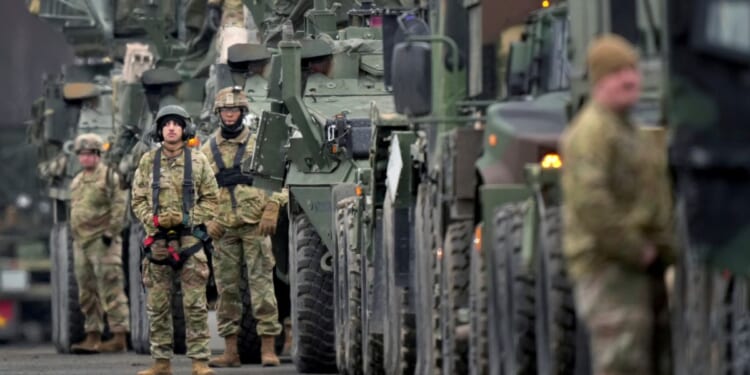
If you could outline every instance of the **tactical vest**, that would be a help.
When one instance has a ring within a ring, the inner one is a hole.
[[[144,240],[144,250],[147,258],[154,264],[171,266],[174,270],[179,270],[190,257],[203,248],[211,267],[211,260],[210,253],[211,243],[203,224],[190,229],[189,222],[189,213],[193,205],[194,189],[193,180],[191,151],[187,147],[183,149],[184,159],[184,166],[182,198],[183,219],[181,225],[177,228],[164,228],[160,226],[158,217],[160,205],[159,200],[161,169],[161,159],[162,147],[156,150],[152,173],[152,194],[153,222],[158,231],[153,237],[149,237]],[[151,250],[151,246],[156,240],[163,239],[167,241],[178,240],[185,235],[192,235],[200,240],[197,244],[180,250],[168,247],[169,256],[165,259],[154,259]]]
[[[225,187],[229,189],[233,210],[237,208],[237,203],[234,190],[237,185],[243,185],[252,186],[253,180],[252,176],[242,174],[241,169],[241,163],[247,147],[251,134],[248,134],[244,142],[239,146],[233,161],[233,166],[230,168],[226,168],[215,137],[211,139],[210,144],[211,152],[219,171],[215,175],[219,187]]]

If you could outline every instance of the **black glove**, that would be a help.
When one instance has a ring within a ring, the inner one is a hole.
[[[206,26],[209,31],[216,32],[220,28],[221,24],[222,13],[221,6],[213,5],[207,5]]]
[[[111,237],[107,235],[103,235],[102,237],[102,241],[105,246],[107,247],[111,246],[112,242],[112,237]]]

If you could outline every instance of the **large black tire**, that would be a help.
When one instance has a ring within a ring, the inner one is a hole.
[[[362,353],[365,375],[385,375],[383,332],[384,315],[388,312],[384,302],[386,299],[385,294],[386,284],[385,255],[383,249],[382,216],[382,210],[377,210],[372,231],[373,235],[372,242],[372,261],[365,256],[361,257],[363,274],[362,303],[366,308],[362,310],[362,324],[363,334]]]
[[[489,321],[488,327],[489,331],[490,373],[494,374],[521,375],[536,375],[535,298],[535,281],[532,274],[524,270],[521,252],[523,240],[523,212],[519,205],[507,205],[498,212],[494,221],[493,241],[487,249],[489,277],[488,292],[488,315],[492,317]]]
[[[146,310],[147,293],[142,281],[141,264],[141,245],[146,234],[141,225],[133,224],[131,228],[128,253],[130,265],[129,270],[130,296],[131,340],[134,350],[139,354],[150,354],[149,330],[149,322]],[[186,341],[186,329],[183,306],[181,284],[176,276],[173,283],[171,299],[173,326],[173,353],[178,354],[185,354],[187,350]]]
[[[362,344],[361,265],[361,247],[358,238],[351,238],[352,234],[356,236],[357,216],[360,201],[358,197],[351,197],[339,200],[334,192],[334,201],[338,203],[335,217],[336,241],[336,256],[334,274],[335,323],[337,356],[337,366],[341,374],[358,375],[363,374],[362,359]]]
[[[538,289],[536,308],[537,328],[536,338],[537,346],[537,365],[540,372],[555,375],[575,375],[576,363],[576,352],[577,322],[572,284],[567,275],[564,258],[562,251],[561,232],[561,213],[559,207],[548,207],[543,218],[541,243],[543,251],[538,251],[535,258],[537,262],[536,285]]]
[[[52,330],[53,342],[58,353],[70,353],[70,346],[83,340],[85,336],[84,327],[84,318],[78,300],[78,288],[74,270],[74,253],[69,229],[66,222],[54,223],[51,233],[50,244],[52,263],[51,275],[52,295]]]
[[[416,345],[417,357],[416,374],[433,374],[440,369],[440,356],[435,354],[439,352],[440,344],[437,329],[439,320],[438,316],[440,295],[434,292],[439,284],[439,268],[436,243],[434,233],[433,211],[430,198],[430,187],[426,184],[421,184],[418,189],[415,220],[415,297],[416,313],[419,318],[416,323]]]
[[[487,250],[474,248],[471,252],[470,279],[470,311],[470,327],[469,350],[469,375],[489,375],[488,345],[488,334],[487,295],[487,280],[488,276],[485,257]]]
[[[382,250],[385,257],[386,283],[386,296],[385,303],[387,311],[383,318],[383,343],[384,369],[386,374],[403,375],[409,375],[414,374],[416,362],[416,349],[414,341],[415,321],[409,288],[397,285],[396,264],[397,255],[395,217],[396,212],[388,195],[383,207],[383,245]]]
[[[457,339],[456,330],[459,326],[465,324],[460,318],[460,310],[469,308],[469,273],[472,238],[472,223],[467,220],[450,224],[447,229],[442,260],[441,287],[441,333],[442,371],[444,375],[455,374],[464,374],[468,372],[467,357],[468,348],[465,342],[461,342]]]
[[[292,357],[298,371],[305,373],[335,373],[336,369],[333,299],[333,276],[332,269],[324,269],[322,262],[326,261],[324,257],[328,251],[310,221],[303,213],[295,214],[290,231],[290,281],[291,287],[293,340]],[[325,268],[333,267],[332,262],[325,262]]]

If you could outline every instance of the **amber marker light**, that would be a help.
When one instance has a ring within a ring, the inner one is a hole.
[[[363,194],[363,190],[361,186],[359,185],[358,184],[355,188],[355,193],[356,195],[361,197]]]
[[[482,226],[478,225],[475,229],[473,244],[474,244],[474,248],[477,252],[481,252],[482,250]]]
[[[490,134],[488,137],[488,142],[489,146],[494,147],[497,145],[497,135],[493,134]]]
[[[545,155],[542,160],[540,164],[543,169],[558,169],[562,167],[562,161],[559,155],[554,153],[550,153]]]
[[[549,0],[546,0],[542,1],[542,7],[544,8],[548,8],[550,6],[550,2]]]
[[[102,147],[105,152],[110,150],[111,146],[111,143],[109,142],[105,142]]]
[[[201,142],[199,141],[201,140],[196,137],[192,137],[194,138],[190,138],[187,142],[187,146],[191,148],[195,148],[200,146]]]

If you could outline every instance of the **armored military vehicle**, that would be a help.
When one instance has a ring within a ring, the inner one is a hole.
[[[292,299],[293,355],[299,371],[335,371],[337,362],[342,366],[349,360],[337,356],[335,347],[356,344],[343,338],[340,324],[333,323],[343,318],[334,300],[347,299],[341,295],[335,270],[336,242],[333,212],[333,198],[339,194],[353,194],[353,190],[345,192],[338,190],[341,186],[349,186],[368,170],[370,139],[370,101],[385,109],[392,107],[391,98],[383,82],[383,54],[379,22],[382,11],[372,7],[357,9],[350,13],[353,25],[337,31],[334,11],[317,1],[314,9],[307,13],[305,30],[301,39],[296,39],[291,23],[286,27],[283,40],[278,43],[279,54],[272,57],[269,79],[270,110],[261,115],[255,154],[246,169],[254,174],[254,186],[273,190],[288,186],[290,193],[289,215],[291,224],[289,243],[289,277]],[[287,254],[277,254],[277,263],[286,264]]]
[[[677,204],[678,233],[681,255],[675,278],[674,309],[675,374],[723,374],[747,372],[750,368],[747,337],[749,317],[748,294],[747,222],[750,217],[746,212],[748,179],[746,144],[750,140],[746,122],[749,109],[747,96],[748,88],[747,73],[750,66],[750,1],[666,1],[665,46],[669,53],[667,60],[666,119],[670,127],[669,162],[674,181],[674,193]]]
[[[609,31],[629,36],[648,57],[654,57],[655,26],[646,15],[653,14],[656,3],[595,3],[579,1],[556,4],[543,1],[529,18],[521,41],[511,44],[503,81],[506,96],[498,100],[495,73],[499,64],[492,59],[498,48],[486,43],[501,31],[491,29],[495,15],[518,11],[509,3],[448,1],[428,9],[430,29],[410,24],[414,17],[400,18],[403,43],[395,43],[391,70],[396,111],[407,116],[405,129],[393,128],[387,139],[372,138],[372,174],[357,180],[354,190],[363,189],[365,198],[336,199],[339,235],[336,259],[348,266],[346,289],[361,299],[349,298],[348,311],[362,310],[358,323],[365,342],[383,344],[382,359],[365,352],[365,372],[406,373],[574,373],[586,362],[585,336],[576,323],[571,286],[566,277],[560,248],[558,171],[564,165],[556,150],[559,136],[586,96],[584,53],[591,37]],[[659,94],[645,95],[637,114],[653,118],[652,104]],[[396,117],[377,113],[372,116],[375,129],[391,124]],[[372,267],[358,261],[358,249],[372,249]],[[382,307],[360,302],[373,297]],[[644,38],[632,38],[634,32],[644,34]]]

